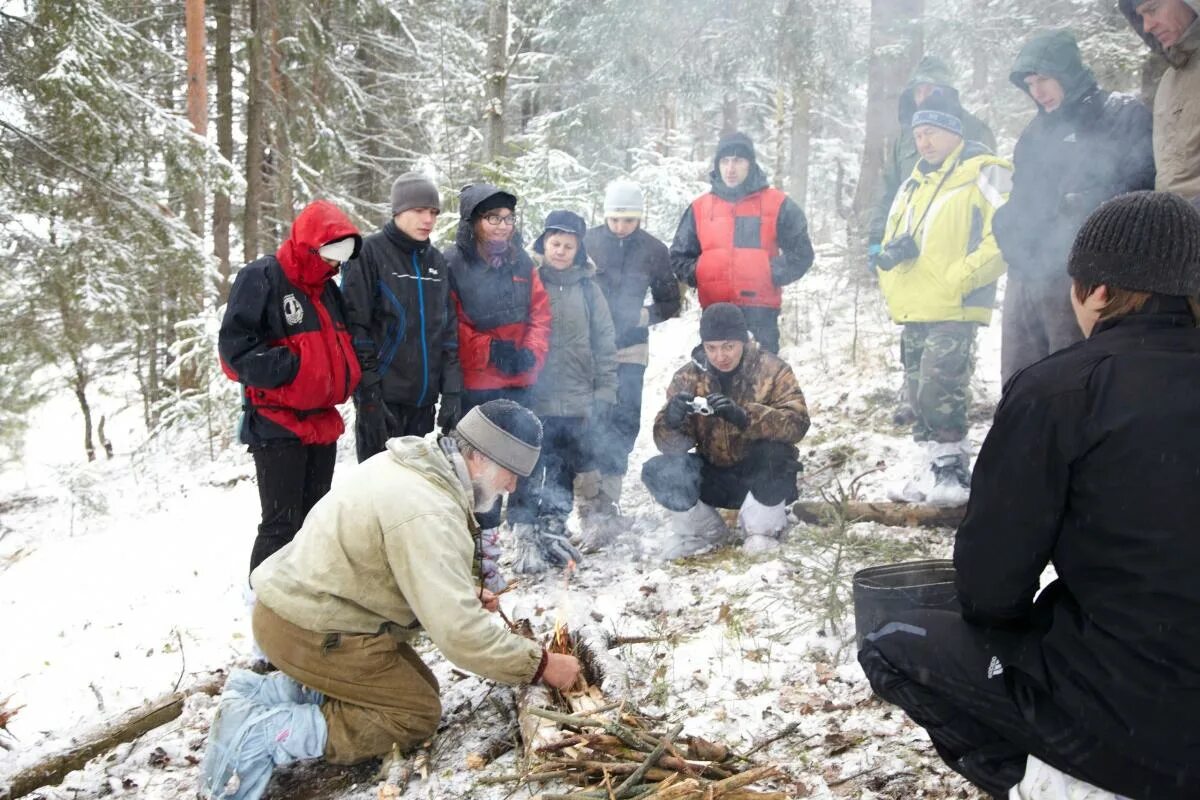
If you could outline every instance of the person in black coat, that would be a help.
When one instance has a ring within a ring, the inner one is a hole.
[[[1085,340],[1019,372],[1008,386],[975,466],[968,511],[956,537],[954,559],[961,612],[926,610],[898,616],[868,636],[858,658],[876,692],[924,726],[943,760],[977,785],[1005,798],[1035,759],[1073,777],[1139,800],[1200,798],[1200,583],[1194,573],[1200,561],[1200,402],[1200,213],[1172,193],[1136,192],[1110,200],[1085,221],[1069,258],[1072,305]],[[1058,577],[1038,594],[1040,576],[1051,563]]]
[[[424,436],[435,429],[434,405],[441,399],[437,423],[445,431],[454,427],[460,415],[462,380],[458,351],[457,318],[450,297],[447,266],[440,252],[429,240],[442,204],[435,184],[420,173],[406,173],[394,181],[391,192],[392,218],[378,231],[365,238],[360,254],[346,265],[342,284],[355,350],[362,369],[362,381],[356,397],[356,443],[359,462],[383,451],[387,438],[399,436]]]
[[[604,546],[629,525],[618,509],[629,456],[639,435],[644,379],[649,357],[649,327],[677,316],[680,309],[680,288],[673,273],[667,246],[642,227],[645,205],[643,192],[635,182],[619,180],[607,187],[604,204],[605,224],[589,229],[583,239],[588,254],[596,266],[595,282],[600,286],[613,318],[617,351],[617,403],[608,419],[593,422],[591,445],[595,468],[579,475],[577,486],[581,501],[580,516],[585,547],[591,549]]]
[[[1007,204],[998,210],[992,228],[1009,268],[1002,329],[1002,378],[1006,383],[1018,370],[1081,339],[1068,299],[1067,257],[1076,232],[1089,214],[1105,201],[1125,192],[1153,188],[1155,179],[1151,112],[1133,96],[1099,89],[1091,71],[1082,62],[1075,38],[1068,30],[1056,30],[1037,33],[1022,47],[1009,79],[1033,99],[1039,111],[1020,137],[1014,152],[1014,185]]]

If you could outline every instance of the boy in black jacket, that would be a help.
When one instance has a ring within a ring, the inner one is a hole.
[[[1200,293],[1200,214],[1176,195],[1137,191],[1102,204],[1080,230],[1069,259],[1072,305],[1085,340],[1019,372],[1008,385],[975,468],[966,518],[957,532],[954,557],[962,612],[924,611],[903,615],[870,634],[858,658],[878,695],[899,705],[926,729],[947,764],[994,795],[1022,797],[1031,773],[1048,767],[1121,795],[1152,800],[1200,797],[1200,635],[1200,584],[1193,571],[1200,558],[1200,491],[1200,341],[1196,298]],[[1058,577],[1034,599],[1042,572],[1052,562]]]
[[[456,313],[450,299],[446,265],[441,253],[429,240],[441,207],[436,185],[419,173],[405,173],[393,183],[391,194],[392,219],[364,240],[360,255],[346,265],[342,286],[355,350],[362,368],[362,384],[356,395],[356,443],[359,462],[383,450],[387,438],[410,435],[425,436],[435,428],[434,405],[442,399],[437,421],[444,431],[454,427],[460,415],[461,372],[459,363]]]

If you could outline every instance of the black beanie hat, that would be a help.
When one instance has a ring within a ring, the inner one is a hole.
[[[713,304],[703,311],[700,322],[700,334],[702,342],[715,341],[728,341],[733,340],[745,342],[749,340],[747,325],[742,310],[734,304],[722,302]]]
[[[497,209],[504,208],[515,212],[516,204],[516,197],[508,192],[498,191],[483,200],[472,210],[471,217],[472,220],[480,219],[488,213]]]
[[[532,412],[514,401],[506,399],[495,399],[475,407],[460,420],[456,427],[458,434],[485,456],[502,467],[523,477],[528,477],[533,471],[539,457],[543,431],[541,423]]]
[[[1084,286],[1108,285],[1129,290],[1142,291],[1174,296],[1193,297],[1200,295],[1200,212],[1179,195],[1163,192],[1140,191],[1121,195],[1101,205],[1087,220],[1077,234],[1068,262],[1068,273]]]
[[[723,135],[719,140],[715,160],[719,163],[720,159],[727,156],[733,156],[745,158],[752,162],[756,162],[756,156],[753,141],[746,134],[739,132],[734,132]]]

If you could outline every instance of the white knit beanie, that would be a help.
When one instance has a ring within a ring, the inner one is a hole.
[[[645,204],[642,190],[638,184],[628,180],[616,180],[607,187],[604,206],[605,217],[630,217],[639,219],[643,217]]]

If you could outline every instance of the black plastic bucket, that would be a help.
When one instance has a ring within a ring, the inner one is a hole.
[[[899,614],[921,609],[960,610],[955,588],[955,573],[952,560],[926,560],[867,568],[859,571],[853,577],[853,594],[856,629],[856,644],[860,650],[866,635],[880,628]]]

